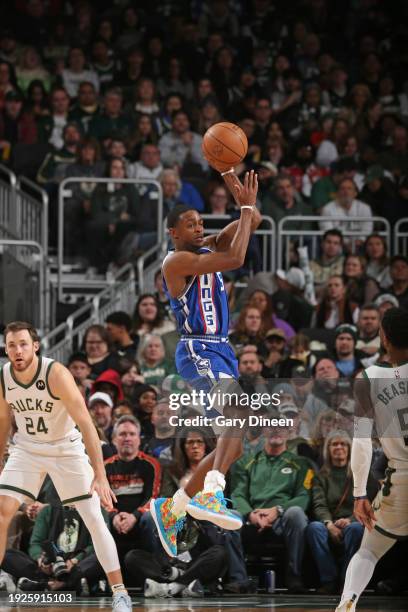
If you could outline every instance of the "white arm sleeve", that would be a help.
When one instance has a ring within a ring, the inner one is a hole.
[[[366,491],[367,481],[371,465],[372,453],[372,443],[371,436],[373,425],[373,420],[366,417],[354,417],[354,435],[351,453],[351,469],[353,474],[354,490],[354,497],[361,497],[366,495]]]

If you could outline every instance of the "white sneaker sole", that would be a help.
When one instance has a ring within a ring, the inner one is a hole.
[[[238,517],[227,515],[222,514],[201,508],[199,508],[196,506],[188,504],[186,510],[191,516],[197,520],[203,520],[211,522],[215,524],[221,528],[227,530],[237,530],[241,528],[243,524],[241,519]]]
[[[156,508],[154,503],[154,499],[151,499],[150,504],[150,511],[153,519],[155,523],[160,540],[163,547],[167,554],[171,557],[176,557],[177,555],[172,552],[162,534],[161,527],[160,529],[158,518],[156,512]]]

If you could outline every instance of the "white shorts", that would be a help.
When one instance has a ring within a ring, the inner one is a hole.
[[[94,474],[84,447],[80,433],[72,442],[68,439],[60,442],[48,443],[32,443],[17,440],[15,445],[11,444],[9,448],[9,457],[0,476],[0,495],[6,495],[14,497],[22,503],[24,502],[36,500],[46,475],[49,475],[63,504],[70,504],[76,501],[91,497],[90,490]]]
[[[376,520],[375,528],[382,534],[395,539],[404,539],[408,538],[408,470],[401,470],[397,469],[387,477],[380,491],[373,502],[373,507]]]

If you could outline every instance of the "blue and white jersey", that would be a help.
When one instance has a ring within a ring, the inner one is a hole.
[[[202,336],[206,335],[227,336],[229,327],[229,314],[228,301],[221,272],[193,275],[181,295],[176,298],[170,297],[164,277],[163,280],[164,288],[177,322],[178,330],[183,336],[187,335]],[[204,253],[211,252],[210,248],[202,247],[197,253]],[[166,258],[173,255],[169,253]]]

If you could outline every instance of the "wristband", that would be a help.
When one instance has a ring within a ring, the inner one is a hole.
[[[230,174],[234,173],[234,168],[230,168],[230,169],[224,172],[222,172],[220,173],[222,177],[228,174]]]
[[[239,208],[244,209],[250,209],[252,211],[254,209],[254,205],[243,205]]]

